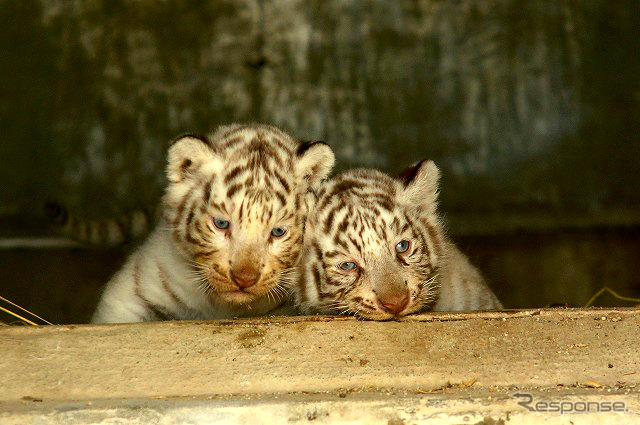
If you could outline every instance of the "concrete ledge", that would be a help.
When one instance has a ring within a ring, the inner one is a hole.
[[[627,424],[640,422],[640,404],[637,395],[605,394],[585,390],[536,392],[535,397],[540,400],[552,400],[565,406],[582,403],[613,402],[625,401],[628,411],[623,413],[578,413],[574,412],[556,413],[532,412],[518,405],[516,400],[497,391],[491,392],[473,390],[421,395],[393,392],[333,394],[308,394],[276,395],[268,399],[244,398],[240,400],[183,400],[116,400],[79,403],[50,402],[34,403],[29,401],[0,405],[0,422],[15,425],[39,423],[43,425],[56,424],[69,425],[95,423],[140,424],[207,424],[216,423],[253,425],[266,424],[324,424],[331,423],[401,425],[425,423],[452,424],[541,424]]]
[[[207,322],[162,322],[141,324],[28,327],[0,328],[0,340],[2,345],[0,409],[12,423],[29,423],[28,419],[45,411],[53,423],[64,423],[68,410],[100,419],[120,414],[134,419],[144,414],[159,415],[188,409],[194,415],[222,415],[237,408],[234,424],[256,409],[270,417],[284,419],[295,416],[304,422],[309,405],[324,409],[344,419],[359,417],[365,407],[378,419],[394,424],[389,408],[411,424],[419,417],[456,417],[459,423],[476,423],[481,418],[505,419],[508,412],[520,415],[542,415],[522,408],[509,394],[520,390],[534,394],[553,390],[555,399],[623,400],[630,413],[608,413],[607,418],[629,418],[639,412],[637,386],[640,382],[640,309],[579,310],[551,309],[481,313],[446,313],[411,316],[399,322],[368,322],[349,318],[289,317]],[[137,399],[152,404],[147,408],[135,407]],[[324,394],[325,400],[312,400],[313,394]]]

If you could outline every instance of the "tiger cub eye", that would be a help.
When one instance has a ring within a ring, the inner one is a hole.
[[[396,244],[395,249],[397,253],[404,253],[408,250],[410,246],[410,242],[406,240],[402,240]]]
[[[358,267],[356,263],[354,262],[343,262],[338,265],[338,266],[341,270],[346,271],[352,271],[354,270]]]
[[[280,227],[276,227],[271,230],[271,236],[276,237],[281,237],[285,235],[287,231],[288,230],[284,227],[278,226]]]
[[[228,228],[230,224],[229,221],[217,218],[213,218],[213,223],[215,227],[219,229],[224,230]]]

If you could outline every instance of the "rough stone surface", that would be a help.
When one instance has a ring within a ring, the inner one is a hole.
[[[341,423],[392,424],[443,423],[447,424],[552,423],[634,423],[640,411],[638,357],[640,311],[615,309],[609,310],[538,310],[480,313],[458,313],[411,316],[400,322],[366,322],[343,318],[281,318],[209,322],[170,322],[129,325],[0,328],[2,390],[0,394],[0,423],[29,424],[121,423],[125,424],[226,423],[248,424],[291,423]],[[570,411],[563,413],[533,412],[517,404],[523,399],[515,393],[530,393],[535,402],[591,403],[591,414]],[[593,403],[624,403],[624,412],[596,412]]]
[[[249,425],[272,424],[333,424],[337,423],[374,425],[447,424],[475,424],[488,425],[515,424],[536,425],[542,422],[546,424],[629,424],[639,421],[640,404],[636,393],[603,393],[599,391],[567,389],[541,391],[533,390],[536,400],[563,403],[568,409],[569,403],[623,402],[629,411],[622,413],[599,413],[593,410],[589,413],[554,413],[531,412],[517,405],[517,400],[506,395],[507,391],[483,391],[449,390],[432,394],[410,394],[399,392],[369,393],[340,393],[277,395],[229,400],[199,398],[184,400],[114,400],[79,403],[26,401],[4,404],[0,412],[0,419],[15,425],[30,424],[61,424],[65,425],[111,423],[137,425],[160,424],[164,425],[183,424],[204,424],[219,423]]]
[[[73,212],[92,218],[115,216],[130,209],[155,203],[162,191],[165,150],[169,140],[182,132],[204,132],[219,123],[238,120],[262,120],[285,126],[302,138],[325,139],[337,150],[340,167],[372,164],[393,172],[423,156],[433,158],[443,168],[442,207],[451,234],[461,237],[461,248],[472,257],[509,307],[537,307],[557,302],[580,306],[605,285],[630,298],[640,299],[640,193],[637,189],[640,172],[640,29],[638,0],[605,1],[433,0],[387,2],[326,0],[104,1],[0,1],[0,130],[0,237],[39,235],[51,230],[38,221],[44,200],[63,201]],[[130,247],[118,251],[45,250],[3,249],[0,253],[0,294],[58,323],[85,322],[95,305],[100,287],[119,266]],[[638,305],[610,297],[599,298],[598,305]]]
[[[0,328],[3,351],[0,368],[3,384],[0,401],[15,401],[28,397],[46,400],[87,400],[94,399],[269,394],[274,393],[397,389],[427,391],[454,385],[542,387],[582,385],[594,382],[599,386],[614,387],[620,380],[633,385],[640,383],[638,353],[640,312],[636,310],[616,310],[590,311],[535,310],[519,312],[467,313],[410,316],[402,322],[366,322],[345,318],[283,318],[211,322],[166,322],[104,326],[64,326],[33,328]]]

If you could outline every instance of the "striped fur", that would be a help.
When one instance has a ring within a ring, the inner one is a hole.
[[[157,212],[147,208],[135,210],[116,218],[108,218],[101,220],[90,220],[71,214],[63,205],[53,202],[48,202],[45,206],[45,213],[60,233],[85,244],[101,246],[113,246],[141,239],[150,233],[157,221]]]
[[[445,235],[437,210],[437,199],[439,171],[432,161],[423,161],[401,173],[401,178],[394,179],[376,170],[364,169],[348,171],[325,182],[318,192],[317,201],[308,215],[303,252],[297,268],[294,301],[299,310],[306,314],[352,314],[366,319],[383,320],[428,310],[450,311],[457,310],[500,309],[501,304],[485,283],[479,272]]]
[[[162,217],[152,234],[108,284],[93,318],[93,322],[131,322],[174,319],[210,319],[262,315],[281,305],[302,246],[303,227],[307,209],[305,199],[308,195],[330,171],[334,163],[334,156],[330,148],[321,142],[301,143],[277,128],[263,125],[232,125],[222,127],[209,136],[187,136],[177,139],[169,149],[167,171],[168,184],[162,203]]]

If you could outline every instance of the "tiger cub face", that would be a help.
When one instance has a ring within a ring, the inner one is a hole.
[[[394,179],[378,171],[367,169],[348,171],[327,181],[318,192],[317,201],[308,218],[304,249],[298,270],[298,284],[294,294],[296,303],[304,314],[352,314],[367,319],[384,320],[417,312],[435,303],[439,294],[435,280],[442,257],[443,233],[436,211],[439,172],[433,161],[423,161],[403,172],[401,179]]]
[[[174,243],[193,266],[194,278],[199,280],[204,291],[216,300],[235,305],[247,304],[280,291],[301,251],[303,226],[306,215],[304,195],[330,173],[335,160],[333,151],[323,142],[301,143],[288,134],[274,127],[262,125],[234,125],[222,127],[208,137],[186,136],[175,141],[169,149],[167,170],[168,184],[163,201],[164,217],[171,230]]]

